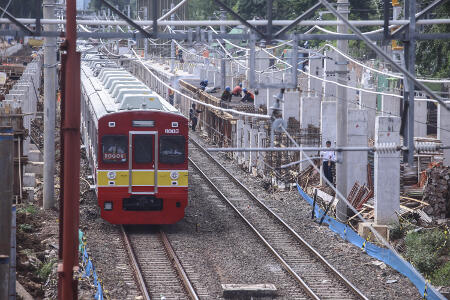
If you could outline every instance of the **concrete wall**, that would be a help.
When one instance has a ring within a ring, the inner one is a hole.
[[[298,121],[300,121],[300,95],[299,91],[293,90],[294,91],[289,91],[285,92],[284,97],[284,108],[283,115],[285,120],[287,120],[291,117],[293,117]]]

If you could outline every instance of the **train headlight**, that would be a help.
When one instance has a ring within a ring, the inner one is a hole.
[[[116,178],[116,172],[114,171],[109,171],[107,174],[108,179],[113,180]]]
[[[113,203],[111,202],[104,202],[104,210],[108,210],[109,211],[113,209]]]
[[[179,174],[178,171],[172,171],[170,174],[170,178],[173,180],[177,180],[179,178]]]

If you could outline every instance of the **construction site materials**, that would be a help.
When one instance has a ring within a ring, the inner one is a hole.
[[[423,201],[429,204],[424,210],[424,212],[436,218],[443,219],[450,216],[450,167],[444,167],[440,166],[438,167],[431,168],[426,171],[428,179],[425,188],[423,196]]]

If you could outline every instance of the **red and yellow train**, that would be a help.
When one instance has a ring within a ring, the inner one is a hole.
[[[96,54],[87,54],[83,60],[81,73],[82,105],[82,119],[81,132],[87,155],[95,180],[97,196],[102,218],[113,224],[171,224],[183,219],[188,200],[188,120],[178,111],[160,96],[153,92],[128,72]]]

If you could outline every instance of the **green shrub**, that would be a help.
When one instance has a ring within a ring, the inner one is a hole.
[[[440,268],[434,272],[431,278],[431,282],[433,285],[440,286],[450,286],[450,261],[449,261]]]
[[[32,231],[32,225],[30,224],[21,224],[18,226],[19,230],[20,231],[25,232],[29,232],[28,233]]]
[[[449,250],[449,238],[439,229],[434,229],[434,230],[419,232],[411,232],[407,234],[405,239],[406,251],[405,256],[411,263],[414,266],[421,272],[430,277],[434,271],[439,267],[439,257],[447,254]]]
[[[39,277],[43,280],[46,281],[50,274],[51,274],[53,266],[56,262],[56,259],[52,259],[42,264],[39,268],[37,272]]]

